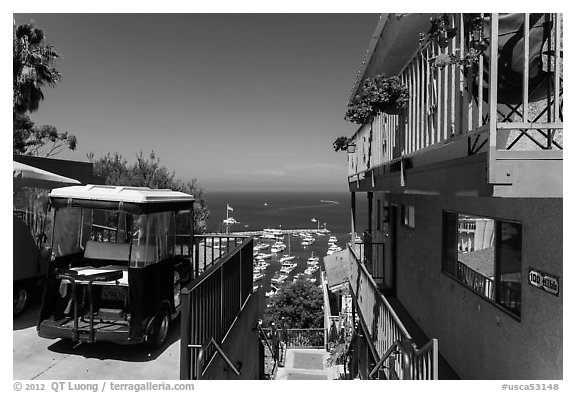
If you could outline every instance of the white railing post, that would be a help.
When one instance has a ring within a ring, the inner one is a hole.
[[[497,94],[498,60],[498,13],[491,13],[490,20],[490,44],[489,97],[489,135],[488,158],[488,183],[495,183],[496,179],[496,166],[497,134],[497,125],[498,121],[497,114]]]

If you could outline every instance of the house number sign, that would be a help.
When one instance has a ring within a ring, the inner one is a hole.
[[[534,286],[544,291],[552,294],[559,297],[559,290],[560,286],[558,277],[535,269],[530,268],[529,273],[529,283]]]

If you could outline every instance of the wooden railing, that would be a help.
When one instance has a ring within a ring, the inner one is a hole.
[[[353,257],[350,261],[349,274],[349,281],[362,329],[367,335],[366,339],[372,358],[378,367],[370,371],[370,376],[378,375],[390,379],[394,379],[396,374],[401,379],[438,379],[438,347],[435,338],[421,349],[417,348],[408,332],[384,296],[380,294],[376,284],[360,259],[355,253],[351,246],[350,252]],[[403,356],[397,357],[398,343],[402,343]],[[388,368],[381,369],[388,361]],[[407,369],[411,370],[408,374]]]
[[[212,337],[216,343],[220,344],[236,318],[242,311],[252,291],[253,238],[243,238],[242,242],[226,254],[214,259],[208,257],[203,261],[202,272],[192,283],[182,289],[181,344],[180,379],[198,379],[197,370],[204,369],[205,364],[198,365],[199,350],[203,349],[203,361],[209,362],[216,350],[214,346],[204,347],[206,340]]]
[[[499,31],[498,14],[480,14],[484,19],[484,28],[481,34],[489,39],[489,48],[478,58],[476,74],[488,89],[474,87],[477,82],[473,72],[461,65],[451,65],[440,68],[433,65],[434,59],[440,55],[456,54],[461,57],[467,52],[474,33],[465,34],[464,14],[449,14],[449,26],[457,29],[458,33],[445,48],[431,42],[421,47],[398,75],[409,89],[410,97],[407,111],[402,115],[378,114],[368,123],[361,126],[352,138],[357,150],[348,155],[348,169],[349,181],[364,179],[372,168],[391,163],[463,138],[468,142],[467,155],[487,152],[490,163],[489,172],[489,183],[495,182],[494,170],[499,151],[520,150],[562,150],[563,115],[562,110],[563,97],[562,56],[562,18],[560,14],[546,14],[542,18],[542,32],[547,38],[542,48],[543,72],[547,73],[547,92],[545,98],[535,102],[531,95],[535,88],[529,78],[532,71],[529,57],[533,49],[529,46],[533,32],[529,29],[531,14],[524,14],[524,31],[518,42],[524,42],[524,47],[514,51],[515,61],[523,63],[521,96],[520,103],[502,105],[498,90],[499,56]]]

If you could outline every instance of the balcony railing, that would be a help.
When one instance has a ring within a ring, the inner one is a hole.
[[[380,283],[384,278],[383,267],[385,246],[385,242],[374,242],[372,234],[368,231],[363,232],[363,241],[361,242],[356,241],[355,246],[359,260],[363,263],[373,279]]]
[[[225,254],[215,253],[203,255],[197,251],[195,258],[195,266],[201,266],[197,256],[201,254],[202,266],[202,273],[189,285],[182,289],[181,348],[180,375],[181,379],[198,379],[202,376],[197,374],[197,370],[203,370],[214,354],[217,349],[216,345],[204,346],[211,338],[219,346],[236,318],[243,309],[252,291],[253,239],[244,237],[242,242],[238,243],[239,237],[231,237],[229,242],[225,235],[219,238],[227,244],[237,244]],[[204,364],[197,364],[200,360]]]
[[[562,14],[516,14],[518,31],[508,31],[509,20],[499,23],[499,14],[480,14],[484,21],[482,36],[489,38],[489,47],[479,58],[476,73],[460,65],[452,65],[441,68],[433,66],[434,59],[440,55],[456,54],[460,56],[467,52],[475,33],[469,32],[463,14],[450,14],[450,26],[456,28],[458,33],[444,49],[433,43],[421,47],[398,75],[411,92],[408,110],[402,115],[379,114],[369,123],[361,126],[353,137],[356,151],[348,155],[348,167],[349,181],[360,180],[372,174],[368,173],[372,168],[393,163],[425,151],[429,151],[454,141],[463,140],[468,144],[462,155],[471,155],[487,151],[489,162],[489,183],[496,182],[495,165],[497,160],[505,158],[506,151],[562,150],[563,113],[562,38]],[[514,65],[514,77],[522,81],[515,83],[517,93],[514,99],[506,97],[507,92],[504,86],[508,81],[512,61],[506,59],[508,47],[513,47]],[[505,43],[506,38],[512,36],[521,44],[514,47],[512,41]],[[478,78],[482,81],[482,88],[478,88]],[[500,19],[509,18],[509,15],[501,15]]]
[[[348,277],[361,324],[366,337],[371,356],[375,365],[368,374],[371,378],[382,376],[387,379],[438,379],[438,351],[437,340],[433,339],[420,349],[417,348],[410,335],[386,299],[380,293],[375,282],[360,259],[351,247],[351,257]]]
[[[503,281],[496,284],[493,279],[482,274],[472,269],[462,262],[458,261],[456,265],[456,278],[468,287],[480,295],[488,299],[501,305],[519,315],[521,300],[520,280],[518,276],[518,281]]]

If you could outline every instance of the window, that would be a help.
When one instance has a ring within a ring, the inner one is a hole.
[[[382,228],[381,215],[381,209],[382,209],[381,205],[381,201],[379,198],[377,201],[377,229],[379,232]]]
[[[408,227],[411,228],[415,228],[415,207],[411,205],[401,205],[401,211],[402,221],[403,225]]]
[[[443,271],[468,287],[480,295],[500,305],[520,317],[521,287],[521,225],[517,223],[495,220],[489,218],[451,212],[444,212],[444,242]]]
[[[388,223],[389,221],[389,216],[390,206],[388,202],[386,201],[384,201],[382,215],[382,222],[384,223]]]

